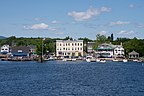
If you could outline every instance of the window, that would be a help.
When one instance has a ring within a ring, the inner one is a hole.
[[[18,53],[22,53],[22,50],[18,50]]]

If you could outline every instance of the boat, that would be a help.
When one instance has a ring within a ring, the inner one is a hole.
[[[128,62],[128,60],[127,59],[123,59],[123,62]]]
[[[76,61],[76,58],[73,58],[70,60],[75,61]]]
[[[137,62],[138,62],[138,59],[135,59],[132,61]]]
[[[101,63],[105,63],[107,61],[105,59],[101,59],[100,61]]]
[[[62,59],[62,61],[72,61],[72,59],[70,58],[66,58]]]
[[[96,62],[100,62],[100,59],[96,59]]]
[[[86,59],[87,62],[96,62],[96,59],[92,56],[87,56]]]
[[[113,59],[114,62],[118,62],[118,60],[117,59]]]

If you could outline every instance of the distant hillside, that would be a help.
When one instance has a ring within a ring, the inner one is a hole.
[[[0,36],[0,39],[6,39],[6,37],[2,36]]]

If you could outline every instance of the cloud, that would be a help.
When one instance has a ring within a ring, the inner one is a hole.
[[[144,28],[144,24],[138,24],[137,27],[140,28]]]
[[[129,5],[130,8],[134,8],[135,6],[132,4]]]
[[[109,32],[106,31],[102,31],[98,33],[101,35],[105,35]]]
[[[49,25],[44,23],[40,23],[38,24],[28,25],[24,25],[23,28],[29,30],[45,30],[54,31],[57,32],[55,31],[66,30],[63,28],[59,28],[53,27],[49,27]]]
[[[121,30],[121,31],[117,33],[117,34],[121,35],[119,34],[124,35],[129,35],[134,33],[134,31],[132,29],[131,31]]]
[[[24,29],[33,30],[45,30],[49,28],[48,24],[42,23],[38,23],[40,24],[34,24],[29,26],[29,25],[24,26]]]
[[[130,22],[124,21],[118,21],[114,22],[110,22],[109,26],[110,24],[110,26],[121,25],[125,25],[130,24]]]
[[[55,24],[57,24],[61,22],[54,20],[50,23]]]
[[[45,18],[34,18],[35,21],[45,21],[47,19]]]
[[[44,23],[39,23],[41,24],[35,24],[30,27],[30,29],[35,30],[44,29],[48,29],[48,25]]]
[[[73,11],[68,13],[68,17],[69,16],[73,17],[76,21],[83,21],[88,20],[103,13],[106,12],[110,12],[111,9],[106,7],[102,7],[98,9],[91,7],[89,9],[84,12],[79,12]]]
[[[63,32],[58,32],[54,34],[58,35],[63,35],[65,33]]]

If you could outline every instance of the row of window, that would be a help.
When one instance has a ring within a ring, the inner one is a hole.
[[[71,48],[71,50],[83,50],[83,48]],[[70,50],[70,48],[63,48],[63,50]],[[62,50],[61,47],[60,49],[56,49],[58,50]]]
[[[9,50],[7,49],[0,49],[3,50]]]
[[[65,43],[61,44],[60,42],[59,46],[71,46],[69,45],[74,46],[82,46],[84,44],[80,43]]]

